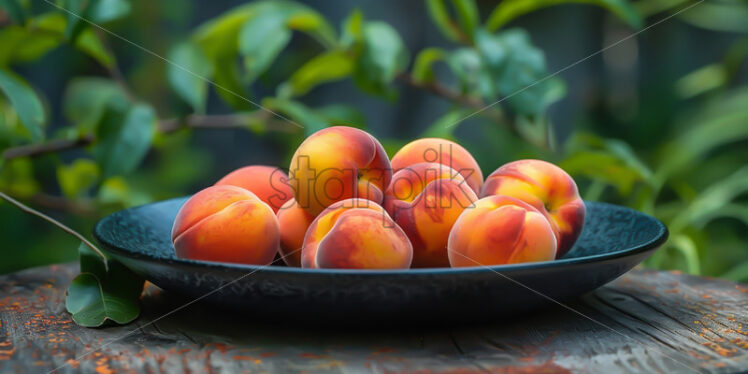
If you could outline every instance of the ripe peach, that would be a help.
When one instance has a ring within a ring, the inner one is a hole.
[[[547,217],[556,234],[558,243],[557,258],[561,257],[570,250],[582,230],[585,216],[585,205],[579,195],[576,183],[567,173],[557,166],[544,161],[528,159],[511,162],[502,166],[489,175],[480,193],[481,197],[492,195],[505,195],[519,199],[533,206]]]
[[[412,262],[413,252],[411,244],[403,230],[395,224],[383,208],[374,202],[364,199],[348,199],[335,203],[326,209],[313,221],[305,236],[301,262],[303,268],[351,268],[364,269],[409,268]]]
[[[377,203],[381,203],[384,189],[389,185],[392,176],[392,172],[388,158],[382,146],[373,136],[359,129],[343,126],[336,126],[321,130],[308,137],[299,147],[293,156],[290,166],[290,183],[294,191],[294,196],[301,206],[311,214],[316,215],[335,202],[356,197],[369,199]]]
[[[483,175],[479,166],[471,154],[465,148],[454,142],[445,139],[435,138],[422,138],[409,143],[402,147],[392,158],[391,163],[394,172],[417,163],[428,162],[440,163],[449,167],[457,171],[464,177],[468,184],[473,190],[477,194],[480,190],[483,180]]]
[[[471,206],[478,196],[466,183],[462,175],[450,167],[436,163],[418,163],[402,169],[394,174],[392,182],[386,191],[383,205],[392,218],[407,234],[413,246],[414,255],[412,267],[449,267],[447,248],[448,237],[452,226],[464,209]]]
[[[482,266],[553,260],[556,254],[556,235],[544,215],[531,206],[517,199],[505,196],[494,195],[480,199],[474,203],[475,207],[471,209],[465,209],[454,224],[448,240],[450,264],[454,267]]]
[[[301,251],[306,231],[313,221],[315,217],[302,208],[292,197],[291,200],[287,201],[278,211],[277,216],[280,228],[280,253],[285,263],[289,266],[301,267]]]
[[[288,176],[279,168],[271,166],[257,165],[252,165],[235,170],[220,179],[215,185],[231,185],[243,188],[252,192],[264,202],[268,204],[277,213],[278,209],[287,201],[293,197],[293,192],[288,182]]]
[[[179,210],[172,229],[172,237],[177,257],[198,260],[264,265],[270,264],[278,251],[280,234],[278,222],[270,206],[262,201],[253,192],[234,186],[211,186],[192,196]]]

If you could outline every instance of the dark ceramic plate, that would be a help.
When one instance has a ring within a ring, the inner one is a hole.
[[[94,228],[94,235],[106,251],[127,266],[161,288],[191,299],[199,298],[244,312],[286,317],[341,319],[362,319],[474,317],[484,314],[509,314],[536,308],[553,300],[565,300],[593,290],[618,277],[648,257],[667,239],[667,228],[655,218],[627,208],[601,203],[587,202],[587,217],[581,236],[571,251],[557,261],[485,267],[394,270],[332,270],[304,269],[281,266],[257,266],[207,262],[177,259],[169,236],[176,213],[187,198],[179,198],[120,211],[102,219]]]

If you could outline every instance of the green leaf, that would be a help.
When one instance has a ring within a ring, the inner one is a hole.
[[[452,19],[446,5],[445,0],[426,0],[427,9],[431,18],[445,37],[452,41],[459,41],[461,38],[461,31],[457,25]]]
[[[62,40],[60,36],[15,25],[10,25],[0,29],[0,45],[3,45],[0,49],[0,66],[7,66],[13,63],[18,62],[22,63],[32,61],[37,59],[60,45]]]
[[[748,282],[748,262],[743,262],[733,267],[727,272],[719,276],[721,278],[727,279],[736,282]]]
[[[291,35],[291,31],[286,25],[288,13],[279,11],[277,12],[265,12],[245,22],[239,34],[239,49],[244,58],[244,63],[251,79],[253,79],[265,72],[270,65],[290,41]]]
[[[179,96],[193,107],[194,111],[200,113],[204,113],[207,99],[208,81],[211,77],[213,72],[213,66],[199,46],[194,43],[188,42],[177,44],[169,54],[169,59],[175,64],[169,64],[167,68],[167,75],[170,85]]]
[[[22,123],[29,133],[32,141],[37,142],[43,139],[43,126],[46,119],[45,112],[41,101],[32,88],[20,77],[8,70],[0,68],[0,89],[8,99],[21,120]]]
[[[266,98],[263,102],[263,106],[282,113],[286,115],[303,126],[306,135],[310,135],[320,130],[325,128],[329,125],[325,117],[316,112],[312,109],[299,102],[287,99],[273,98]]]
[[[452,126],[456,123],[474,112],[474,110],[466,108],[455,108],[440,117],[425,130],[421,135],[422,138],[431,137],[449,139],[454,139],[453,133],[457,126]]]
[[[342,23],[341,44],[344,48],[349,48],[352,46],[361,42],[363,37],[363,30],[364,18],[363,14],[359,9],[355,9]]]
[[[105,178],[115,175],[124,175],[134,170],[140,163],[145,156],[151,145],[155,128],[156,117],[152,108],[144,104],[136,104],[124,112],[116,108],[108,107],[97,129],[97,143],[93,150],[94,157],[100,165]]]
[[[446,63],[457,78],[460,83],[460,91],[467,96],[477,97],[484,96],[492,99],[496,97],[495,88],[482,62],[481,57],[475,49],[471,48],[458,48],[450,53],[446,59]]]
[[[143,279],[115,260],[102,258],[81,242],[79,249],[81,274],[75,277],[67,289],[65,304],[67,311],[72,314],[74,322],[84,327],[98,327],[110,320],[119,324],[126,324],[134,320],[139,314],[140,310],[138,302],[144,283]]]
[[[34,18],[28,32],[32,35],[39,39],[43,37],[49,39],[45,42],[50,46],[44,52],[58,46],[65,38],[64,34],[66,27],[66,19],[62,14],[55,12],[50,12],[38,16]],[[73,43],[76,49],[88,55],[106,67],[111,67],[114,63],[114,56],[106,49],[97,35],[89,28],[84,28],[79,33]]]
[[[366,127],[366,120],[362,112],[354,106],[341,104],[332,104],[324,107],[316,108],[316,112],[320,115],[325,118],[325,122],[332,126],[337,125],[343,125],[365,129]]]
[[[683,12],[679,14],[678,18],[695,26],[710,30],[725,32],[748,33],[748,5],[743,1],[725,1],[723,2],[705,2],[699,5],[698,11],[694,12]]]
[[[87,18],[98,24],[112,21],[123,17],[130,14],[131,6],[128,0],[92,0],[92,4],[87,11]]]
[[[103,204],[114,204],[120,207],[128,208],[149,203],[153,201],[153,197],[144,191],[135,189],[125,178],[117,176],[104,180],[98,190],[97,200]],[[172,178],[169,182],[174,182]]]
[[[700,262],[696,245],[691,238],[685,235],[675,235],[670,239],[669,243],[672,247],[679,251],[686,261],[687,269],[688,273],[697,275],[701,273]]]
[[[710,152],[726,144],[737,142],[748,138],[748,126],[745,125],[748,120],[748,88],[741,87],[706,103],[695,111],[690,113],[682,125],[677,128],[678,132],[673,140],[662,147],[660,153],[661,162],[656,172],[655,178],[659,183],[663,183],[670,176],[691,171],[692,166]]]
[[[493,91],[497,94],[505,97],[507,104],[520,114],[529,115],[537,115],[542,113],[549,105],[564,95],[565,88],[559,79],[550,79],[546,70],[545,57],[542,51],[531,44],[528,34],[522,29],[511,29],[498,34],[490,34],[482,30],[476,31],[476,47],[481,55],[483,63],[493,85],[493,90],[482,89],[485,100],[491,102],[495,101],[496,97],[485,97],[487,93]]]
[[[342,79],[350,75],[353,69],[354,62],[352,57],[346,51],[340,50],[325,52],[315,57],[308,61],[292,75],[288,82],[284,84],[279,90],[284,92],[279,96],[286,96],[290,97],[303,95],[317,85]]]
[[[17,24],[25,24],[27,17],[27,11],[24,7],[19,0],[0,0],[0,9],[4,11],[13,22]]]
[[[75,41],[77,37],[85,28],[85,22],[82,18],[86,16],[86,11],[91,3],[94,3],[98,0],[61,0],[61,7],[65,9],[65,14],[67,19],[67,23],[64,32],[65,38],[71,41]]]
[[[451,0],[452,3],[457,15],[457,19],[461,30],[472,40],[473,35],[480,22],[478,9],[475,0]]]
[[[632,27],[638,29],[642,27],[642,19],[628,1],[624,0],[503,0],[494,9],[486,21],[485,26],[488,30],[495,31],[510,21],[518,17],[542,8],[560,4],[575,3],[589,4],[602,7],[613,13]]]
[[[100,173],[98,166],[95,162],[87,159],[79,159],[68,165],[60,165],[57,169],[57,176],[60,187],[64,195],[72,199],[79,198],[86,195],[89,189],[95,185],[99,179]]]
[[[575,152],[559,163],[559,166],[571,175],[575,177],[584,176],[597,181],[601,181],[613,186],[618,190],[621,195],[628,195],[631,191],[635,182],[642,180],[638,171],[630,167],[618,157],[606,151],[599,151],[587,150]]]
[[[442,48],[431,47],[422,50],[417,56],[415,60],[412,72],[413,80],[418,83],[429,83],[434,81],[433,65],[435,62],[445,59],[446,53]]]
[[[102,117],[107,106],[112,105],[123,108],[129,105],[127,97],[119,85],[109,79],[90,77],[74,78],[68,85],[63,96],[63,112],[68,120],[78,126],[81,131],[85,133],[92,131],[99,122]]]
[[[728,73],[723,64],[709,64],[698,69],[677,80],[675,88],[676,92],[681,98],[686,99],[694,97],[704,93],[724,86],[728,81]]]
[[[408,64],[409,56],[404,44],[397,31],[388,24],[383,22],[369,22],[364,25],[363,34],[364,44],[362,54],[354,72],[354,81],[363,91],[384,96],[390,98],[394,98],[396,94],[390,84],[398,73],[402,72]]]
[[[726,178],[715,182],[705,189],[688,204],[688,207],[672,220],[670,225],[672,232],[677,232],[689,225],[698,222],[702,223],[710,216],[715,217],[727,206],[735,199],[742,194],[748,191],[748,165],[738,170]]]
[[[21,197],[30,197],[40,191],[41,187],[34,174],[33,164],[29,158],[15,158],[7,161],[0,169],[0,190],[8,193],[14,196]]]

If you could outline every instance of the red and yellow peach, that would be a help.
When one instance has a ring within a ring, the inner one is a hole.
[[[556,165],[540,160],[527,159],[511,162],[502,166],[488,176],[479,196],[503,195],[513,197],[528,203],[546,216],[555,232],[558,241],[557,258],[561,257],[570,250],[582,230],[585,216],[585,205],[579,195],[577,187],[572,177]]]
[[[486,266],[538,261],[550,261],[556,257],[556,236],[550,224],[544,215],[528,204],[510,197],[495,195],[476,200],[474,208],[465,209],[454,224],[448,240],[448,257],[452,267]]]
[[[217,185],[231,185],[243,188],[252,192],[264,202],[268,204],[276,213],[283,204],[293,197],[293,192],[288,182],[288,176],[280,169],[276,167],[260,165],[254,165],[240,168],[228,174],[214,184]]]
[[[388,158],[382,146],[373,136],[359,129],[343,126],[336,126],[321,130],[308,137],[298,148],[292,158],[290,166],[290,182],[297,202],[312,215],[316,215],[335,202],[351,198],[365,198],[381,204],[384,189],[390,184],[392,172]]]
[[[463,176],[450,167],[436,163],[418,163],[402,169],[394,174],[393,181],[385,192],[384,207],[398,225],[405,231],[413,246],[413,267],[449,267],[447,244],[449,233],[454,223],[465,208],[470,207],[477,198],[476,194],[467,184]]]
[[[340,268],[363,269],[386,269],[409,268],[412,262],[413,252],[411,244],[403,230],[395,224],[383,208],[370,200],[362,199],[348,199],[334,203],[322,212],[309,227],[304,240],[301,262],[303,268]]]
[[[172,237],[177,257],[196,260],[263,265],[270,264],[278,251],[280,234],[278,222],[270,206],[258,198],[254,193],[242,188],[227,185],[209,187],[192,196],[179,210],[172,229]]]
[[[483,175],[479,166],[474,158],[465,148],[454,142],[445,139],[437,138],[422,138],[409,143],[404,146],[392,157],[391,164],[394,172],[417,163],[430,162],[443,164],[455,170],[461,174],[476,194],[480,191],[481,186],[483,182]]]
[[[301,251],[307,230],[313,221],[315,217],[305,210],[292,198],[283,205],[277,212],[277,217],[280,228],[280,254],[285,263],[289,266],[301,267]]]

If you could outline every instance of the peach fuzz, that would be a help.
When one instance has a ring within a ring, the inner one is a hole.
[[[531,206],[517,199],[505,196],[494,195],[477,200],[474,208],[464,210],[453,226],[448,240],[450,264],[454,267],[483,266],[554,260],[556,253],[556,235],[544,215]]]
[[[288,182],[288,176],[281,169],[272,166],[256,165],[252,165],[234,170],[219,180],[215,185],[232,185],[246,189],[254,193],[259,198],[266,203],[276,212],[287,201],[293,197],[293,192]]]
[[[306,211],[293,198],[288,201],[278,210],[277,215],[280,228],[280,253],[285,263],[289,266],[301,267],[301,250],[303,246],[304,238],[307,230],[313,221],[315,217]]]
[[[505,195],[519,199],[531,205],[547,217],[556,234],[558,243],[557,258],[561,257],[570,250],[582,230],[586,211],[584,203],[580,196],[575,182],[568,174],[556,165],[540,160],[527,159],[511,162],[502,166],[489,175],[481,191],[480,196],[484,197],[492,195]]]
[[[297,202],[311,214],[316,215],[335,202],[355,197],[368,199],[381,204],[384,189],[389,185],[392,175],[390,164],[382,145],[371,135],[359,129],[343,126],[335,126],[318,131],[307,138],[298,148],[292,158],[290,166],[290,182]]]
[[[478,196],[467,184],[463,176],[453,169],[439,163],[419,163],[407,167],[394,174],[392,182],[385,193],[384,206],[393,219],[407,234],[413,246],[414,255],[412,267],[449,267],[447,244],[449,233],[454,223],[463,210],[471,206]]]
[[[270,264],[278,251],[280,234],[278,222],[270,206],[261,200],[253,192],[234,186],[211,186],[192,196],[178,211],[172,230],[172,237],[177,257],[196,260],[263,265]]]
[[[411,142],[402,147],[391,159],[391,164],[394,172],[417,163],[428,162],[440,163],[449,167],[457,171],[466,179],[467,183],[473,190],[476,194],[479,193],[483,180],[483,174],[478,164],[471,154],[464,148],[456,143],[445,139],[437,138],[422,138]]]
[[[374,202],[363,199],[348,199],[333,204],[322,212],[313,222],[306,233],[302,253],[302,267],[309,268],[391,269],[409,268],[412,262],[413,252],[411,244],[403,230],[395,224],[383,208]]]

